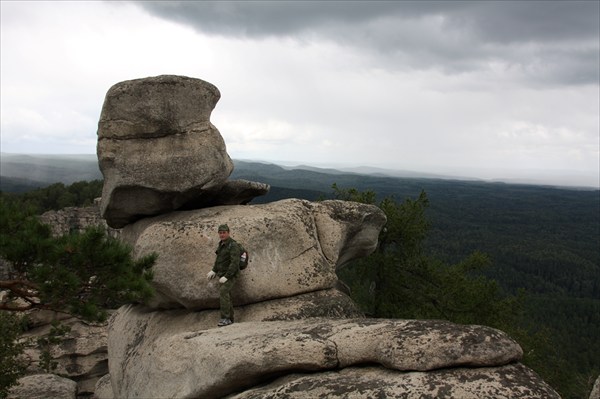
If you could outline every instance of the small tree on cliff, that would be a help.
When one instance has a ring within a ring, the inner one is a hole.
[[[37,308],[66,312],[89,321],[102,321],[106,316],[106,309],[125,303],[135,301],[143,302],[152,296],[153,292],[150,283],[152,276],[151,268],[157,258],[154,254],[134,260],[131,253],[131,248],[124,243],[107,235],[101,227],[91,227],[82,233],[74,233],[59,237],[53,237],[48,226],[41,223],[36,216],[14,204],[7,203],[0,196],[0,258],[8,262],[11,268],[8,278],[0,279],[0,289],[8,291],[8,295],[0,304],[0,310],[21,311]]]
[[[151,268],[157,259],[154,254],[137,259],[133,258],[131,248],[117,239],[110,237],[101,227],[91,227],[81,234],[75,233],[59,237],[53,237],[48,226],[41,223],[35,215],[16,202],[7,201],[0,193],[0,262],[4,263],[0,272],[0,290],[4,292],[0,304],[0,311],[14,315],[31,309],[46,309],[70,314],[88,321],[102,321],[106,318],[107,310],[129,302],[144,302],[154,294],[150,283],[152,276]],[[2,331],[13,334],[17,325],[13,319],[3,316],[0,320]],[[5,353],[0,353],[0,357],[17,360],[18,348],[8,345]],[[15,375],[14,370],[20,370],[14,363],[6,362],[7,369],[0,370],[1,375],[11,370],[11,376]],[[1,379],[0,396],[8,389]],[[17,380],[8,379],[11,384]]]
[[[486,255],[476,252],[458,264],[448,265],[426,254],[423,245],[429,226],[424,214],[430,202],[422,191],[417,199],[407,199],[401,203],[396,202],[393,197],[386,197],[378,205],[386,214],[387,222],[380,234],[377,250],[370,256],[352,262],[340,271],[340,277],[351,287],[353,299],[368,313],[375,317],[414,318],[438,318],[460,323],[471,323],[484,324],[496,327],[503,327],[514,322],[513,318],[517,313],[517,299],[513,297],[503,297],[496,282],[476,273],[490,263]],[[333,184],[334,196],[339,199],[365,203],[376,204],[376,194],[371,191],[361,192],[355,189],[342,189]]]

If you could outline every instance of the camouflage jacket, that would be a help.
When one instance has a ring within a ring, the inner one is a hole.
[[[242,252],[241,248],[237,243],[237,242],[230,237],[223,242],[219,242],[217,250],[215,251],[216,255],[215,263],[212,270],[220,277],[225,277],[228,279],[235,277],[239,271],[239,265],[240,257]]]

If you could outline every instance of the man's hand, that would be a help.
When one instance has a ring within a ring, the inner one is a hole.
[[[207,279],[209,280],[213,279],[216,275],[216,273],[215,272],[211,270],[207,275]]]
[[[223,276],[223,278],[222,276],[219,280],[219,281],[222,285],[223,284],[229,280],[227,278]]]

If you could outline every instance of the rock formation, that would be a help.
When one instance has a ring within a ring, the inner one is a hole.
[[[223,139],[208,118],[220,95],[214,86],[198,79],[173,76],[162,76],[119,83],[108,90],[98,129],[98,157],[105,179],[101,211],[109,226],[122,229],[119,237],[131,245],[137,257],[153,252],[159,255],[154,270],[155,298],[148,304],[122,306],[110,318],[107,341],[109,373],[98,380],[95,391],[97,398],[308,398],[317,397],[456,398],[506,397],[515,398],[556,398],[560,397],[531,370],[519,363],[523,352],[517,343],[503,332],[484,326],[465,326],[437,320],[398,320],[365,318],[346,294],[340,291],[336,271],[351,260],[368,255],[376,248],[378,236],[387,218],[376,206],[340,201],[313,202],[291,199],[260,205],[241,205],[268,191],[268,186],[255,182],[226,180],[233,168]],[[240,274],[234,290],[235,324],[222,328],[215,327],[219,316],[217,283],[206,281],[206,274],[214,263],[218,224],[229,223],[233,238],[243,243],[250,254],[250,266]]]
[[[60,319],[59,315],[53,312],[43,310],[30,313],[29,318],[30,323],[35,323],[33,327],[21,336],[25,339],[31,338],[25,353],[32,362],[27,373],[42,373],[46,372],[40,367],[41,348],[36,344],[36,339],[47,336],[51,326],[49,323],[51,319],[60,321],[63,326],[68,326],[71,330],[62,338],[60,343],[50,348],[50,354],[57,367],[52,372],[71,380],[76,386],[76,391],[80,396],[93,394],[97,380],[108,372],[107,337],[107,323],[99,324],[91,324],[85,323],[75,318]]]
[[[398,372],[386,368],[373,366],[344,368],[344,369],[309,375],[296,373],[280,378],[268,384],[239,393],[227,396],[228,399],[265,399],[278,398],[295,399],[318,398],[346,398],[350,397],[358,399],[381,398],[451,398],[470,399],[493,398],[537,398],[556,399],[561,398],[551,388],[541,382],[536,374],[522,365],[516,363],[503,366],[472,368],[461,367],[433,370],[426,372]]]
[[[93,205],[85,207],[69,207],[58,210],[52,210],[40,215],[40,221],[50,226],[52,230],[53,235],[58,236],[75,232],[83,232],[87,227],[96,226],[102,227],[106,230],[107,234],[113,237],[118,237],[121,230],[109,227],[104,219],[100,216],[100,198],[95,200]]]
[[[176,158],[181,147],[159,131],[187,131],[189,126],[207,126],[213,148],[194,148],[202,154],[183,153],[184,159],[206,160],[205,173],[186,186],[175,180],[188,172],[173,164],[160,178],[149,178],[142,191],[121,185],[133,195],[114,195],[119,184],[107,183],[104,215],[111,225],[124,225],[121,238],[133,246],[136,256],[157,252],[154,285],[158,295],[147,306],[133,305],[120,308],[110,322],[108,343],[110,375],[101,379],[97,391],[104,397],[141,397],[214,398],[227,396],[243,398],[283,397],[468,397],[557,398],[557,394],[530,370],[518,363],[523,353],[518,344],[501,331],[482,326],[462,326],[443,321],[377,320],[362,317],[348,296],[337,290],[336,271],[350,260],[370,254],[376,247],[378,235],[385,222],[385,214],[374,206],[341,201],[310,202],[292,199],[261,205],[244,205],[254,193],[242,201],[230,200],[241,187],[225,180],[227,174],[219,174],[224,159],[228,161],[223,142],[207,119],[218,98],[214,87],[201,81],[172,77],[161,77],[118,84],[108,94],[99,129],[98,157],[106,176],[129,174],[111,165],[126,165],[117,152],[105,151],[107,132],[121,130],[131,136],[131,124],[114,127],[104,120],[138,121],[147,151],[154,148]],[[236,323],[218,330],[218,288],[204,278],[212,266],[217,241],[217,226],[226,222],[232,229],[232,236],[251,252],[250,266],[240,274],[235,293]],[[148,85],[153,100],[197,94],[198,98],[187,100],[196,107],[180,106],[190,113],[202,108],[201,120],[186,113],[180,122],[179,104],[166,107],[148,106],[153,120],[168,120],[168,130],[163,123],[149,124],[129,98],[138,99]],[[152,202],[169,192],[168,206],[148,206],[134,198],[152,186]],[[153,160],[166,158],[152,151],[146,166],[140,157],[134,169],[158,171]],[[182,85],[175,96],[165,80]],[[122,112],[128,115],[124,118],[114,118]],[[245,182],[244,187],[259,183]]]
[[[99,121],[97,150],[100,169],[104,177],[101,211],[109,226],[119,228],[142,217],[165,213],[188,205],[198,207],[207,204],[214,205],[215,197],[233,170],[233,164],[226,151],[223,139],[216,127],[210,121],[210,115],[220,97],[220,92],[214,85],[199,79],[177,76],[164,75],[156,77],[121,82],[110,88],[106,95]],[[242,192],[250,190],[255,197],[257,192],[265,194],[269,186],[257,184],[248,186],[242,181],[235,184],[229,183],[228,190]],[[252,198],[244,197],[239,203],[247,202]]]
[[[590,393],[589,399],[600,399],[600,376],[596,379],[591,392]]]
[[[189,211],[180,211],[141,220],[122,229],[122,238],[132,245],[137,255],[143,255],[155,252],[160,255],[154,268],[154,284],[158,292],[151,306],[160,308],[183,307],[193,310],[199,310],[218,307],[218,291],[216,282],[207,286],[206,273],[211,270],[214,260],[214,251],[218,242],[215,232],[219,224],[228,223],[236,240],[245,244],[251,253],[250,264],[239,281],[235,291],[234,304],[241,305],[256,303],[271,299],[291,297],[298,294],[333,288],[337,283],[336,268],[351,259],[369,254],[375,249],[379,231],[385,222],[385,216],[381,210],[369,205],[339,201],[326,201],[315,203],[294,199],[261,205],[233,206],[221,206]]]
[[[8,399],[75,399],[77,394],[77,384],[68,378],[64,378],[54,374],[36,374],[24,377],[19,380],[19,384],[11,388]]]
[[[477,390],[476,386],[500,386],[506,393],[521,387],[521,381],[497,368],[519,360],[523,352],[518,344],[500,331],[481,326],[462,326],[443,321],[311,318],[292,321],[264,321],[259,317],[252,320],[244,314],[242,323],[236,323],[225,331],[214,328],[218,312],[200,312],[167,316],[131,307],[120,311],[111,323],[111,331],[119,331],[120,335],[109,340],[111,378],[115,397],[157,397],[214,398],[249,390],[249,397],[265,397],[252,392],[252,388],[269,381],[274,377],[302,372],[307,385],[312,386],[322,378],[332,384],[339,370],[353,369],[350,375],[359,375],[362,365],[380,365],[371,372],[378,378],[361,382],[361,387],[377,392],[379,378],[398,382],[408,378],[407,371],[428,371],[469,367],[480,371],[470,376],[473,395],[485,393]],[[514,395],[510,397],[557,397],[533,372],[527,372],[528,384],[538,387],[542,396]],[[437,382],[436,390],[448,385],[440,376],[430,379]],[[454,372],[458,382],[469,370]],[[276,392],[274,388],[264,391],[257,392]],[[491,385],[489,379],[497,380]]]

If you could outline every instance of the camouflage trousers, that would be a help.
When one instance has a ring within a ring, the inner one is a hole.
[[[231,296],[231,291],[237,279],[237,275],[224,283],[220,285],[219,289],[220,299],[220,307],[221,319],[230,319],[232,322],[234,319],[234,311],[233,304]]]

